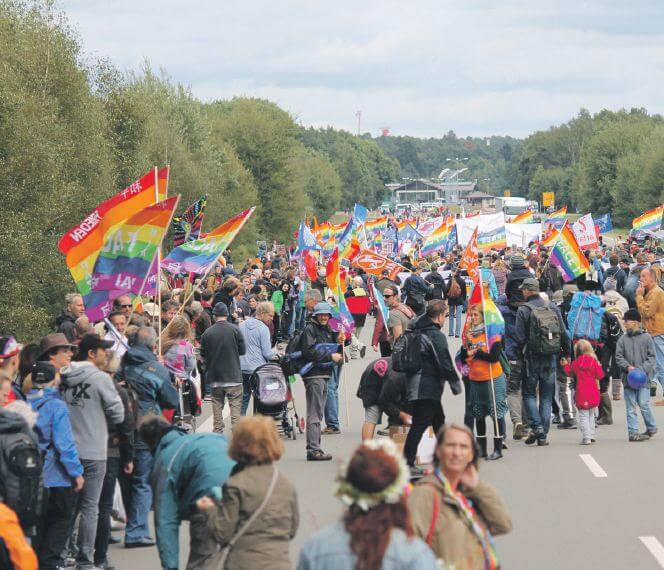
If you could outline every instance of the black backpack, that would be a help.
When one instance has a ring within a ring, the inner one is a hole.
[[[561,329],[557,315],[550,305],[550,303],[539,308],[529,304],[531,311],[529,322],[528,351],[531,355],[540,356],[549,356],[561,352]]]
[[[37,442],[25,431],[0,433],[0,500],[9,506],[16,514],[24,530],[34,526],[40,521],[42,502],[42,484],[43,458]]]
[[[422,334],[418,332],[408,329],[395,341],[392,351],[392,370],[408,374],[414,374],[420,371],[422,367]]]

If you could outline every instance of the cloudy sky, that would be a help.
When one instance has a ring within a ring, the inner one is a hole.
[[[660,0],[501,0],[412,0],[408,1],[230,0],[62,0],[60,4],[81,36],[85,52],[93,56],[110,58],[120,69],[137,70],[146,58],[155,68],[163,68],[173,80],[189,85],[197,98],[211,100],[243,95],[262,97],[277,102],[303,124],[357,130],[356,110],[362,112],[361,131],[379,135],[381,127],[389,127],[392,133],[437,138],[452,128],[459,136],[501,134],[520,136],[570,119],[582,106],[591,110],[644,107],[653,112],[664,112],[664,2]]]

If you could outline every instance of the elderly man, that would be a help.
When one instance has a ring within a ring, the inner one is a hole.
[[[70,343],[73,343],[76,339],[76,328],[75,324],[77,319],[84,314],[85,309],[82,296],[76,293],[70,293],[65,296],[65,302],[66,308],[56,319],[57,332],[64,333]]]
[[[655,347],[656,359],[656,376],[664,391],[664,291],[657,285],[657,272],[651,268],[644,268],[640,274],[640,283],[636,290],[636,304],[642,319],[643,326],[653,339]],[[664,398],[655,402],[655,406],[664,406]]]

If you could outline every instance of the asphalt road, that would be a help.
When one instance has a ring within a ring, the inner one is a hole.
[[[497,488],[509,506],[515,527],[512,534],[495,539],[504,568],[524,570],[595,569],[664,569],[664,431],[650,442],[628,443],[627,437],[624,400],[614,402],[614,425],[598,427],[597,444],[581,447],[579,430],[558,430],[552,425],[549,447],[527,447],[521,442],[512,441],[509,425],[509,449],[501,461],[482,463],[480,476]],[[317,530],[338,520],[342,512],[341,504],[332,495],[333,482],[341,459],[347,456],[359,442],[363,412],[361,403],[355,396],[360,374],[375,355],[369,346],[365,361],[352,361],[345,367],[340,394],[341,435],[324,436],[324,449],[335,457],[332,462],[306,463],[303,437],[285,442],[286,453],[279,466],[292,480],[298,489],[301,514],[300,529],[291,547],[291,556],[294,563],[304,540]],[[115,544],[109,551],[116,568],[149,570],[160,568],[156,548],[129,550]],[[455,397],[446,391],[443,403],[448,421],[463,422],[463,395]],[[182,568],[186,562],[188,530],[183,524],[180,538]],[[304,393],[301,383],[296,383],[294,393],[300,413],[304,413]],[[200,430],[211,428],[209,404],[206,404]],[[657,423],[664,427],[664,408],[655,407]],[[363,333],[363,341],[368,341],[372,327],[372,320]],[[458,340],[451,340],[453,354],[458,347]]]

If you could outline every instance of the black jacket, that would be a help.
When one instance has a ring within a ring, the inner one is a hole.
[[[332,366],[319,366],[319,364],[332,362],[331,353],[316,349],[316,345],[324,343],[328,344],[333,343],[337,343],[337,333],[331,330],[328,325],[322,326],[313,317],[306,326],[303,332],[301,343],[301,349],[303,358],[306,362],[310,362],[315,365],[303,376],[304,378],[319,377],[329,378],[332,374]]]
[[[443,291],[444,296],[448,303],[449,307],[463,305],[465,300],[467,296],[467,290],[466,283],[462,276],[458,275],[450,277]],[[461,290],[461,294],[457,297],[449,297],[449,293],[452,282],[454,278],[459,285]]]
[[[524,279],[533,277],[533,274],[525,267],[510,271],[507,276],[506,283],[505,292],[509,306],[515,308],[523,304],[524,300],[523,294],[520,287]]]
[[[425,297],[430,290],[429,286],[420,275],[412,274],[406,280],[402,292],[406,301],[411,300],[420,304],[424,302]]]
[[[244,339],[238,327],[230,322],[221,320],[209,327],[201,337],[201,357],[205,360],[206,366],[207,382],[213,386],[217,384],[242,384],[242,376],[239,356],[245,354],[246,350]]]
[[[425,337],[422,344],[422,367],[420,371],[408,378],[408,400],[412,402],[418,400],[441,400],[445,380],[450,383],[453,394],[459,394],[461,390],[461,384],[454,367],[449,351],[446,337],[440,330],[440,326],[432,321],[425,313],[411,322],[409,328],[420,333]]]
[[[558,269],[554,266],[549,265],[539,278],[540,290],[547,292],[555,292],[562,289],[563,284],[562,277]]]
[[[383,383],[378,400],[378,406],[388,415],[390,424],[400,424],[399,413],[403,411],[409,414],[411,413],[411,408],[408,402],[408,377],[404,374],[390,371]]]
[[[605,271],[604,276],[604,280],[609,277],[614,277],[617,283],[616,287],[616,291],[622,295],[623,290],[625,286],[627,278],[627,275],[623,269],[618,266],[611,266]]]
[[[133,461],[135,444],[134,437],[138,412],[138,403],[133,394],[128,391],[124,386],[115,381],[113,382],[121,398],[125,412],[123,422],[119,424],[108,423],[108,430],[109,435],[108,446],[108,457],[119,457],[122,468]]]
[[[443,297],[445,286],[445,281],[443,277],[436,271],[432,271],[423,279],[434,286],[430,289],[426,297],[427,300],[436,299],[443,299]]]
[[[530,357],[526,350],[529,335],[530,319],[532,312],[532,307],[540,307],[545,306],[545,301],[539,295],[529,298],[528,302],[520,306],[517,312],[515,330],[515,339],[519,356],[524,355],[529,359]],[[558,319],[561,332],[561,354],[568,357],[571,353],[571,348],[570,339],[559,309],[554,303],[550,303],[549,305],[556,315]]]
[[[66,337],[69,342],[74,342],[76,339],[75,324],[76,318],[67,311],[63,311],[56,319],[56,332],[64,333]]]

